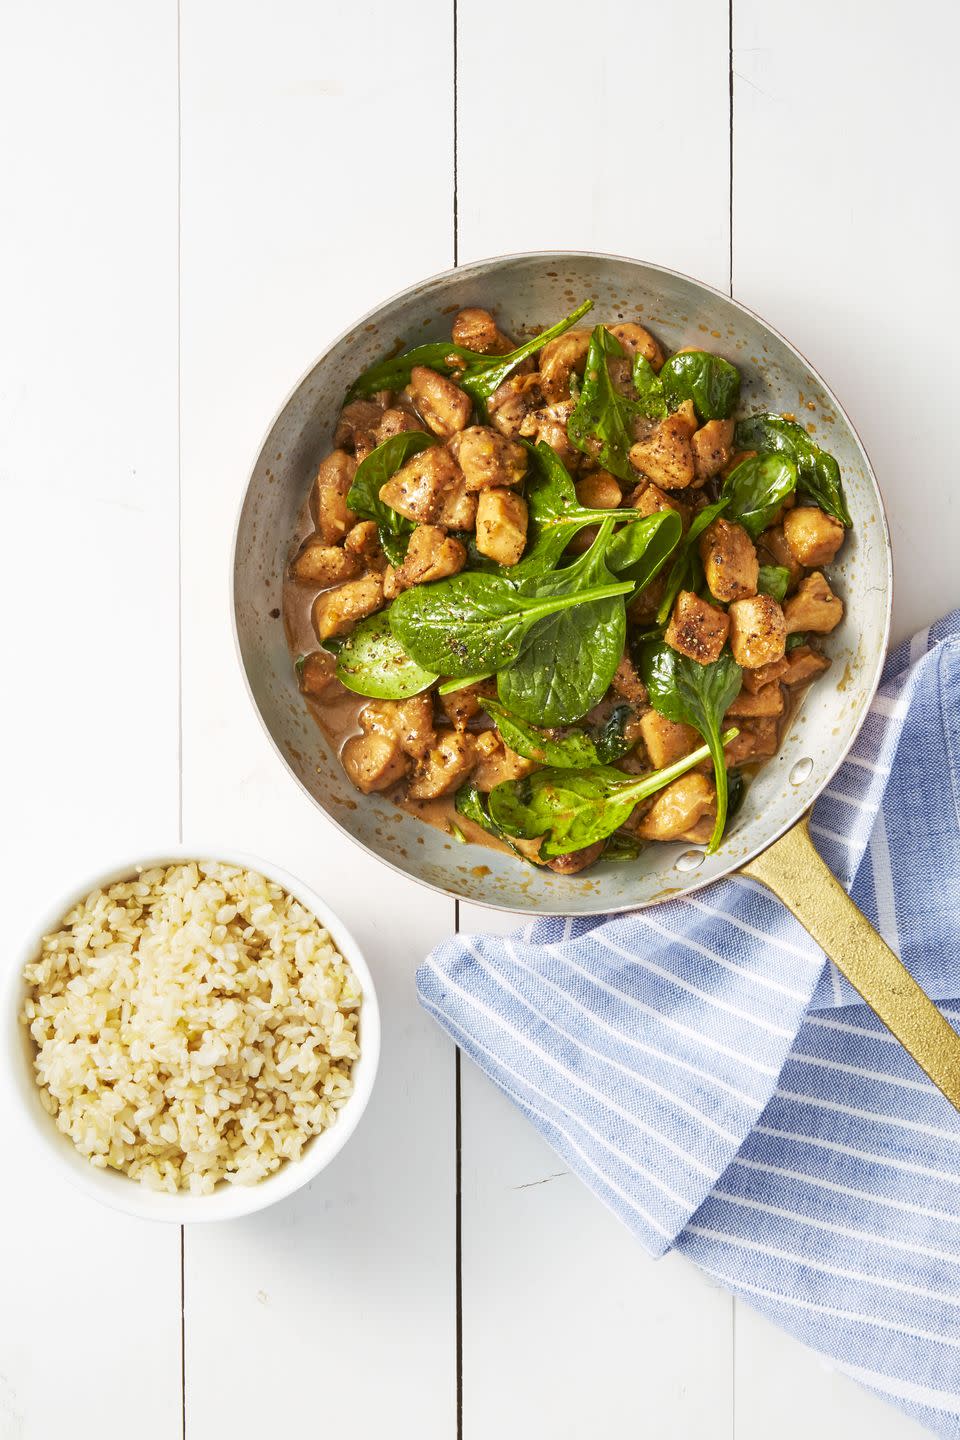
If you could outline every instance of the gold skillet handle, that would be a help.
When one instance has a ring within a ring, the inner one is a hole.
[[[741,873],[761,882],[786,905],[946,1098],[960,1111],[960,1038],[843,889],[813,846],[806,816],[775,843],[743,867]]]

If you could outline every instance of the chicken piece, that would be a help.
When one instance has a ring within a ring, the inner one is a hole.
[[[621,504],[622,498],[619,482],[608,472],[602,469],[585,474],[574,484],[579,503],[587,508],[599,509],[618,508]]]
[[[514,342],[500,331],[493,316],[488,310],[477,307],[469,307],[462,310],[455,316],[452,328],[452,338],[455,344],[481,354],[505,355],[515,348]]]
[[[773,683],[782,679],[788,671],[788,659],[786,656],[756,669],[744,671],[743,684],[746,689],[754,694]]]
[[[425,366],[414,366],[411,372],[408,392],[419,414],[432,432],[444,438],[449,438],[464,429],[468,422],[473,408],[473,401],[452,380]]]
[[[417,416],[407,409],[399,407],[391,407],[383,411],[376,433],[376,441],[378,445],[398,434],[410,432],[422,431],[423,427]]]
[[[336,449],[320,463],[311,494],[311,510],[318,537],[324,544],[331,545],[342,541],[358,518],[346,504],[346,495],[352,485],[358,462],[343,449]]]
[[[410,768],[410,761],[393,737],[379,732],[350,737],[345,743],[340,753],[341,763],[352,784],[364,794],[386,790],[405,776]]]
[[[525,547],[528,524],[528,507],[523,497],[512,490],[499,488],[487,488],[479,493],[476,516],[476,543],[478,551],[505,567],[514,565],[521,559]]]
[[[701,820],[709,816],[712,830],[716,815],[717,796],[714,783],[704,774],[690,772],[673,782],[656,795],[648,811],[634,827],[634,833],[644,840],[668,841],[691,838],[691,833]]]
[[[394,738],[404,754],[420,761],[436,743],[437,737],[434,729],[432,695],[421,694],[402,700],[380,700],[368,702],[359,713],[358,721],[364,733],[378,733]]]
[[[675,722],[651,708],[640,718],[639,728],[651,765],[656,769],[662,769],[696,750],[702,742],[700,735],[692,726],[683,722]]]
[[[825,656],[805,645],[796,647],[787,654],[783,676],[783,682],[790,687],[808,682],[828,668],[830,661]]]
[[[744,461],[755,456],[758,452],[755,450],[734,450],[721,471],[721,476],[725,479]]]
[[[678,596],[664,638],[667,644],[679,652],[702,664],[710,664],[718,658],[726,642],[730,627],[730,620],[727,613],[714,607],[693,592],[681,591]]]
[[[359,522],[350,529],[343,543],[345,551],[354,556],[367,568],[382,569],[384,564],[384,555],[380,542],[377,522],[370,520]]]
[[[758,557],[761,564],[779,566],[788,570],[790,576],[786,594],[792,593],[804,576],[803,566],[797,561],[786,540],[783,527],[778,525],[764,530],[757,542]]]
[[[728,461],[730,456],[734,432],[734,421],[714,419],[709,421],[694,432],[691,442],[693,452],[696,483],[703,483],[717,475]]]
[[[410,539],[405,557],[399,573],[399,582],[403,588],[438,580],[457,574],[465,567],[467,556],[466,550],[461,542],[447,535],[446,530],[439,526],[421,523],[414,531]]]
[[[603,841],[599,841],[581,849],[570,852],[566,854],[545,859],[542,863],[554,872],[561,875],[571,875],[579,873],[593,864],[601,857],[605,846]]]
[[[688,528],[691,517],[691,507],[667,494],[658,486],[651,482],[643,482],[630,493],[629,504],[645,518],[672,508],[680,515],[683,529]]]
[[[437,743],[428,752],[418,765],[408,790],[409,798],[425,800],[433,799],[455,790],[469,774],[475,763],[474,737],[468,731],[448,730],[440,733]]]
[[[739,733],[725,747],[724,753],[728,768],[734,768],[745,763],[767,758],[775,754],[779,746],[778,720],[770,717],[762,718],[746,719],[738,722]]]
[[[480,713],[482,696],[495,696],[496,692],[495,682],[484,681],[455,690],[445,695],[438,695],[439,704],[444,713],[453,725],[459,729],[465,728],[470,720]]]
[[[376,446],[378,428],[383,420],[384,408],[375,399],[357,399],[346,404],[341,411],[334,434],[334,446],[352,450],[360,460]]]
[[[441,492],[439,508],[436,515],[436,523],[449,530],[468,531],[475,529],[477,510],[477,495],[467,490],[464,478],[458,470],[457,476],[450,486]]]
[[[515,486],[521,483],[527,468],[527,455],[523,446],[488,427],[477,425],[463,431],[451,444],[450,449],[463,473],[467,490],[475,492],[490,486]]]
[[[787,631],[783,609],[773,597],[766,595],[756,595],[732,603],[728,609],[731,651],[737,663],[745,669],[758,669],[784,657]]]
[[[725,603],[755,595],[757,591],[759,564],[756,550],[748,533],[742,526],[726,521],[721,514],[715,518],[700,538],[699,551],[709,589],[716,598]]]
[[[769,684],[755,693],[744,687],[726,711],[726,717],[734,722],[742,718],[777,717],[783,713],[785,705],[783,687],[779,684]]]
[[[627,615],[631,623],[640,627],[650,626],[655,620],[666,589],[666,575],[661,573],[638,594],[628,600]]]
[[[300,658],[297,663],[296,670],[299,688],[304,695],[315,699],[320,697],[335,677],[335,660],[327,651],[314,651]]]
[[[654,337],[643,327],[635,322],[625,322],[605,327],[620,343],[628,356],[632,358],[638,353],[644,356],[657,373],[661,369],[665,359],[663,351]]]
[[[519,432],[522,437],[542,441],[553,449],[569,471],[576,471],[582,458],[581,452],[570,442],[567,425],[574,406],[574,401],[566,400],[544,408],[535,409],[528,414],[522,423]]]
[[[485,731],[476,737],[476,752],[479,758],[473,773],[473,781],[481,792],[487,793],[500,783],[521,778],[537,768],[536,762],[522,757],[505,744],[495,731]]]
[[[385,601],[392,601],[407,588],[401,581],[401,569],[388,563],[382,573],[382,577]]]
[[[380,489],[379,498],[386,504],[408,518],[419,523],[431,523],[436,520],[443,504],[444,492],[463,483],[456,463],[447,447],[434,444],[411,458]]]
[[[795,595],[785,602],[786,633],[802,632],[829,633],[838,625],[844,614],[843,602],[832,591],[824,575],[819,571],[814,571],[802,581]]]
[[[809,506],[797,506],[786,512],[783,518],[783,531],[788,545],[797,562],[807,567],[817,567],[830,564],[845,539],[844,525],[817,507]]]
[[[339,546],[324,545],[314,534],[305,541],[289,566],[291,578],[299,584],[327,587],[339,584],[354,577],[360,571],[361,565],[357,557]]]
[[[521,426],[531,409],[535,408],[529,393],[523,386],[522,377],[514,375],[503,382],[494,393],[489,402],[487,408],[491,425],[510,440],[520,433]]]
[[[570,388],[570,377],[573,372],[583,375],[592,332],[586,329],[572,329],[546,344],[540,352],[539,361],[540,385],[545,399],[550,405],[568,399]]]
[[[656,426],[649,438],[632,445],[629,454],[631,464],[653,482],[667,489],[687,488],[695,478],[694,455],[691,442],[692,427],[688,415],[681,410],[669,415]]]
[[[312,613],[313,627],[320,641],[349,632],[354,623],[381,608],[384,600],[384,589],[382,576],[377,573],[372,573],[342,584],[334,589],[323,591],[314,601]]]
[[[611,687],[617,696],[636,707],[648,703],[648,693],[629,654],[624,653],[611,682]]]

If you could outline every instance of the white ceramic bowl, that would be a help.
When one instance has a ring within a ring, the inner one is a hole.
[[[320,895],[292,875],[258,857],[213,846],[179,845],[152,855],[122,861],[93,874],[53,901],[24,939],[8,956],[2,979],[2,1013],[6,1036],[0,1059],[7,1144],[13,1146],[14,1163],[44,1167],[110,1207],[147,1219],[178,1223],[227,1220],[261,1210],[306,1185],[328,1165],[352,1135],[370,1098],[378,1066],[380,1043],[379,1011],[371,973],[355,940]],[[299,1160],[285,1162],[279,1170],[252,1187],[220,1183],[210,1196],[157,1193],[117,1171],[99,1169],[90,1163],[56,1127],[55,1121],[43,1108],[33,1069],[34,1043],[19,1018],[25,995],[24,966],[38,953],[43,936],[57,928],[69,909],[91,891],[134,876],[137,869],[207,858],[257,871],[289,892],[318,918],[355,972],[364,993],[359,1018],[360,1057],[353,1066],[353,1091],[332,1127],[309,1140]]]

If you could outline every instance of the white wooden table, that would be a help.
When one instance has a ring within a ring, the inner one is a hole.
[[[0,20],[0,105],[3,114],[0,385],[5,706],[4,902],[26,916],[106,854],[194,838],[262,852],[322,889],[368,950],[384,1008],[385,1044],[379,1089],[354,1143],[309,1190],[258,1218],[186,1232],[126,1220],[4,1163],[0,1333],[1,1439],[245,1440],[263,1436],[570,1437],[906,1437],[920,1432],[676,1259],[652,1264],[485,1080],[466,1065],[416,1004],[412,974],[420,956],[455,925],[454,905],[403,880],[347,844],[294,785],[268,746],[244,692],[230,634],[227,549],[247,473],[270,416],[302,370],[355,315],[421,276],[491,253],[554,247],[605,249],[665,263],[732,291],[795,340],[837,390],[861,429],[885,490],[896,548],[898,638],[958,601],[956,466],[948,441],[958,370],[954,149],[958,10],[944,1],[826,0],[550,1],[201,0],[8,0]],[[462,927],[490,926],[492,916],[462,907]]]

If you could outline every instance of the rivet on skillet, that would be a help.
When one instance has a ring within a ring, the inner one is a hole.
[[[806,781],[812,771],[814,762],[810,757],[805,757],[797,761],[790,771],[789,778],[791,783],[795,785],[799,785]]]
[[[680,855],[675,863],[675,868],[683,872],[688,872],[698,868],[703,861],[704,857],[704,852],[699,850],[688,850]]]

